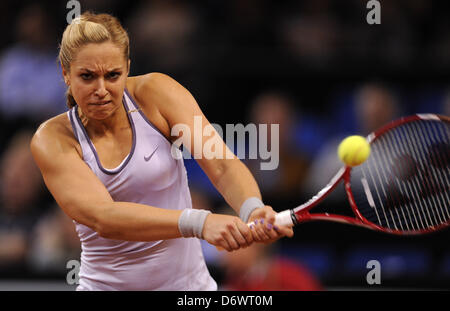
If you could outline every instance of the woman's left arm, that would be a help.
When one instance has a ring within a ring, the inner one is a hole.
[[[156,105],[160,113],[167,122],[171,131],[169,139],[177,144],[182,143],[195,158],[212,183],[221,194],[229,205],[240,215],[243,202],[252,197],[261,200],[261,195],[258,185],[248,168],[232,153],[204,115],[196,101],[189,91],[169,76],[159,73],[151,73],[140,78],[136,85],[135,95],[140,103],[152,103]],[[276,214],[271,207],[267,205],[252,211],[248,218],[248,222],[262,219],[252,231],[256,240],[261,241],[271,241],[283,236],[293,236],[292,228],[283,227],[272,229]]]

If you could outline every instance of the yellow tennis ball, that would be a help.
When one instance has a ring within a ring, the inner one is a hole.
[[[351,166],[356,166],[361,164],[366,161],[370,154],[370,146],[365,137],[354,135],[355,136],[350,136],[344,139],[340,144],[338,148],[338,156],[346,165]]]

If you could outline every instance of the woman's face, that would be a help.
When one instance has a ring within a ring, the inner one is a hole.
[[[66,84],[70,86],[71,93],[81,110],[86,117],[91,119],[102,120],[107,118],[113,114],[122,104],[122,99],[127,77],[129,72],[129,61],[125,59],[122,50],[111,42],[105,42],[103,43],[94,43],[83,46],[79,51],[70,66],[70,73],[63,69],[63,74]]]

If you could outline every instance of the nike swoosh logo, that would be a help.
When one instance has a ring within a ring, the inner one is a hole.
[[[147,163],[150,159],[154,154],[158,148],[157,146],[154,151],[148,156],[144,156],[144,159]]]

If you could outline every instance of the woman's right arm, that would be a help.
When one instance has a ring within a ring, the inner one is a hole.
[[[100,236],[111,239],[135,241],[151,241],[164,239],[179,238],[181,234],[178,227],[178,220],[182,211],[164,209],[141,204],[126,202],[115,202],[105,187],[83,160],[77,150],[74,136],[64,125],[49,121],[41,126],[35,134],[31,142],[31,150],[34,158],[42,174],[47,187],[58,204],[66,214],[76,221],[89,227],[98,232]],[[209,214],[205,222],[213,222],[215,226],[208,226],[208,232],[203,232],[203,236],[211,244],[231,250],[247,246],[252,242],[251,233],[246,225],[236,217],[224,215]]]

